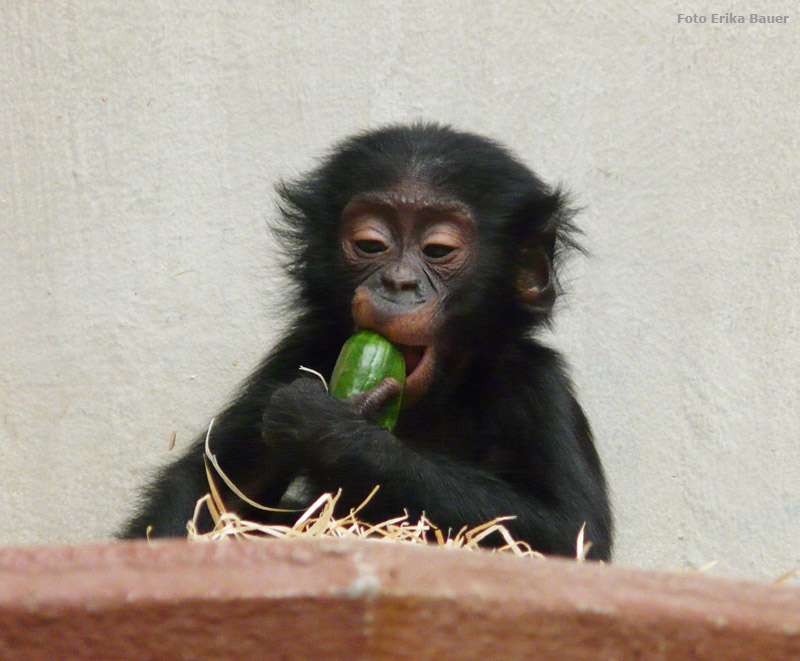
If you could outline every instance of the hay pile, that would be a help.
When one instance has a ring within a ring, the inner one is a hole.
[[[478,550],[481,541],[494,533],[500,534],[506,543],[496,551],[514,553],[515,555],[542,558],[541,554],[531,549],[529,545],[513,538],[501,522],[514,517],[500,517],[471,529],[464,527],[453,537],[447,536],[423,515],[416,523],[409,522],[408,514],[376,524],[366,523],[358,519],[357,514],[377,492],[377,486],[361,505],[342,518],[335,518],[334,511],[342,490],[334,495],[327,493],[318,498],[298,519],[293,526],[261,524],[242,519],[235,513],[226,511],[214,488],[198,502],[194,517],[187,525],[189,539],[195,541],[209,541],[227,539],[280,538],[321,537],[354,538],[376,541],[419,544],[434,543],[441,547]],[[214,527],[210,532],[198,533],[197,520],[204,507],[208,509],[214,522]]]
[[[205,458],[209,492],[197,502],[193,518],[187,523],[188,539],[195,541],[211,541],[229,539],[259,539],[270,538],[287,539],[314,537],[355,538],[373,541],[418,544],[432,544],[441,547],[476,551],[482,548],[479,544],[492,535],[500,535],[505,543],[492,551],[510,553],[522,557],[544,558],[542,554],[535,551],[525,542],[514,539],[503,523],[516,517],[510,516],[499,517],[473,528],[464,527],[453,536],[446,535],[423,514],[417,522],[410,521],[407,514],[376,524],[362,522],[357,515],[379,490],[377,486],[360,505],[341,518],[336,518],[334,512],[342,490],[335,494],[325,493],[302,513],[292,526],[263,524],[245,520],[233,512],[227,511],[217,487],[209,463],[230,489],[247,503],[258,509],[272,511],[286,511],[265,507],[247,498],[223,472],[208,445],[213,420],[206,435]],[[582,527],[576,541],[576,558],[580,563],[584,560],[592,542],[584,542],[584,531]],[[204,509],[208,510],[215,525],[209,532],[198,532],[198,520]]]

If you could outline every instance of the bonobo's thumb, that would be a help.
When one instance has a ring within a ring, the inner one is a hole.
[[[348,405],[358,414],[370,420],[374,420],[377,416],[380,408],[383,403],[390,398],[401,393],[402,387],[398,380],[392,377],[387,377],[374,387],[358,395],[353,396],[347,400]]]

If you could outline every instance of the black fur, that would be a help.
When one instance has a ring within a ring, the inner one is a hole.
[[[435,125],[394,126],[360,135],[340,144],[307,178],[280,187],[282,225],[278,230],[284,246],[287,269],[297,287],[295,324],[242,387],[237,399],[216,419],[210,445],[228,476],[250,497],[266,505],[277,506],[291,480],[301,474],[311,486],[308,497],[343,488],[343,507],[358,505],[377,483],[381,489],[361,516],[376,522],[407,512],[414,518],[424,511],[437,526],[454,531],[507,514],[518,517],[507,524],[513,535],[545,553],[574,555],[577,534],[584,521],[592,558],[610,558],[612,526],[603,474],[586,418],[573,395],[560,356],[529,337],[539,324],[546,323],[550,312],[521,305],[515,283],[522,245],[537,243],[554,263],[575,244],[571,215],[560,192],[549,189],[508,151],[485,138]],[[410,176],[457,198],[471,209],[477,223],[477,275],[456,289],[446,311],[445,346],[431,390],[403,414],[394,433],[383,430],[327,395],[315,379],[297,379],[300,364],[329,376],[342,344],[354,330],[349,308],[356,284],[341,264],[338,236],[341,213],[348,201],[359,192],[385,189]],[[183,535],[196,501],[207,491],[200,438],[183,457],[164,469],[146,490],[139,510],[120,536],[141,537],[150,525],[154,536]],[[226,504],[249,518],[264,519],[265,513],[247,507],[226,491]]]

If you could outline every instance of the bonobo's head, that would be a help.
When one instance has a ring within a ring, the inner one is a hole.
[[[560,192],[551,190],[504,148],[485,138],[429,123],[394,126],[359,135],[340,144],[310,176],[280,188],[290,247],[289,270],[299,284],[303,303],[320,318],[375,330],[399,346],[404,353],[408,372],[404,403],[410,406],[426,391],[443,364],[460,367],[479,357],[484,347],[499,345],[548,317],[556,296],[555,261],[560,248],[571,244],[569,215]]]

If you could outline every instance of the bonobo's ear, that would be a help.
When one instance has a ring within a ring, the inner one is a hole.
[[[537,194],[524,206],[520,219],[523,230],[518,234],[517,271],[516,284],[520,303],[526,310],[533,313],[546,314],[550,312],[556,299],[556,281],[553,265],[556,239],[562,207],[561,195],[557,192],[550,195]]]
[[[549,313],[556,299],[556,289],[552,263],[552,252],[541,246],[533,244],[521,248],[519,253],[520,257],[516,282],[520,302],[526,310],[536,313]]]

